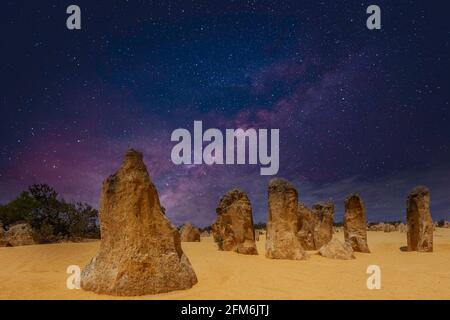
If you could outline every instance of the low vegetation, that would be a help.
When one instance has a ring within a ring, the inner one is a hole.
[[[45,184],[34,184],[16,198],[7,204],[0,206],[0,221],[7,230],[9,226],[19,223],[25,222],[31,225],[37,242],[44,243],[59,241],[64,239],[68,240],[78,238],[100,238],[100,233],[98,223],[98,211],[88,204],[79,202],[75,203],[68,202],[59,197],[58,193],[51,187]]]

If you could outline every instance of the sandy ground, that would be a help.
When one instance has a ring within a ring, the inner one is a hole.
[[[356,260],[342,261],[327,259],[312,252],[309,261],[269,260],[264,257],[264,239],[258,242],[259,256],[239,255],[235,253],[218,251],[211,238],[203,238],[201,243],[182,243],[183,248],[190,260],[197,274],[199,282],[192,289],[157,295],[139,297],[139,299],[450,299],[450,229],[437,228],[434,238],[435,244],[433,253],[402,252],[399,248],[406,244],[406,234],[400,233],[369,232],[368,237],[371,254],[356,253]],[[8,248],[0,248],[0,299],[110,299],[115,297],[103,296],[81,290],[70,290],[66,288],[66,270],[69,265],[78,265],[83,267],[98,249],[99,242],[42,245]],[[382,286],[380,290],[369,290],[366,286],[367,277],[366,270],[371,263],[381,267],[381,282]],[[344,233],[339,233],[334,236],[342,240]]]

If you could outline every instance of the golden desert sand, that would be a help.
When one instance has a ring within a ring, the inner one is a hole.
[[[183,250],[190,260],[198,278],[198,283],[191,289],[155,295],[133,297],[129,299],[450,299],[450,229],[437,228],[434,234],[434,253],[408,252],[400,252],[400,247],[406,245],[406,234],[399,232],[368,232],[368,241],[372,254],[355,253],[356,260],[333,260],[316,255],[314,251],[309,251],[311,257],[305,261],[267,259],[264,255],[265,240],[262,235],[256,245],[260,255],[244,255],[233,252],[218,251],[212,237],[203,237],[200,242],[182,242]],[[80,243],[67,243],[0,248],[0,299],[121,299],[125,297],[113,297],[80,290],[70,290],[66,288],[66,268],[70,265],[78,265],[84,267],[92,256],[98,251],[99,241]],[[382,286],[380,290],[368,290],[366,286],[367,277],[366,270],[371,263],[381,267],[381,282]],[[343,232],[333,235],[343,241]]]

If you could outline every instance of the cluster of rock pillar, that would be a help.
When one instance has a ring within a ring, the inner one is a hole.
[[[307,259],[308,255],[304,250],[319,250],[319,254],[334,259],[354,259],[353,252],[350,246],[333,238],[333,226],[334,204],[330,202],[320,203],[313,205],[311,209],[307,208],[304,204],[298,202],[298,193],[294,186],[289,182],[283,179],[276,178],[271,180],[269,184],[268,197],[268,205],[269,209],[267,223],[266,253],[266,257],[274,259],[280,259],[303,260]]]
[[[197,281],[197,277],[181,246],[181,241],[200,241],[200,232],[190,223],[183,226],[180,233],[168,220],[160,203],[157,191],[149,176],[141,153],[134,150],[129,150],[119,170],[104,181],[100,203],[101,242],[99,251],[83,270],[81,278],[81,288],[103,294],[132,296],[158,293],[191,288]],[[345,244],[333,238],[333,225],[334,205],[330,202],[316,204],[310,209],[298,201],[298,192],[291,183],[283,179],[275,178],[270,181],[268,188],[268,210],[266,240],[266,258],[301,260],[309,258],[305,250],[319,250],[319,254],[336,259],[353,259],[353,251],[370,253],[367,241],[365,206],[359,195],[353,194],[345,199],[344,230]],[[252,255],[257,254],[251,204],[246,194],[242,190],[234,189],[225,194],[220,200],[217,209],[217,218],[212,227],[213,236],[220,250]],[[433,250],[433,226],[429,208],[430,198],[428,188],[418,187],[409,194],[407,201],[407,236],[408,250],[429,252]],[[4,239],[5,233],[0,225],[0,240]],[[9,229],[10,234],[18,234],[15,229]],[[5,245],[6,241],[1,241],[0,245]]]
[[[276,178],[269,183],[268,200],[269,209],[267,223],[266,254],[267,258],[300,260],[308,258],[304,250],[319,250],[320,254],[333,250],[347,253],[340,256],[352,257],[352,252],[370,253],[367,238],[367,228],[365,206],[362,200],[358,194],[351,194],[344,201],[345,208],[344,219],[344,234],[345,244],[340,244],[339,240],[333,239],[333,221],[334,205],[330,202],[314,204],[311,210],[303,204],[298,202],[298,193],[292,184],[285,180]],[[433,224],[429,207],[430,201],[429,190],[425,187],[421,186],[415,188],[407,197],[407,247],[409,251],[431,252],[433,248]]]

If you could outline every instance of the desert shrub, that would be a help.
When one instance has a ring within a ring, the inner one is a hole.
[[[205,226],[207,227],[199,228],[200,233],[201,232],[205,232],[204,231],[208,232],[208,233],[212,231],[212,227],[210,226]]]
[[[35,184],[29,187],[28,191],[22,192],[19,197],[7,204],[0,207],[0,221],[6,226],[24,220],[31,225],[36,238],[38,242],[53,242],[58,240],[77,237],[78,238],[99,238],[100,234],[98,223],[98,211],[89,205],[84,203],[71,203],[59,198],[57,191],[45,184]]]
[[[39,229],[37,229],[33,228],[34,238],[38,243],[50,243],[55,241],[57,237],[54,235],[54,231],[53,226],[47,223],[42,224]]]
[[[36,201],[33,198],[28,192],[22,192],[17,198],[13,200],[9,203],[5,205],[0,206],[0,222],[5,226],[11,225],[19,222],[28,221],[30,217],[29,217],[32,211],[37,205]]]
[[[218,246],[219,251],[220,250],[223,250],[223,240],[220,236],[216,236],[215,238],[214,236],[214,240]]]
[[[98,224],[98,211],[91,206],[87,204],[83,203],[79,203],[73,204],[68,203],[66,206],[67,218],[66,223],[69,235],[72,237],[80,237],[99,238],[100,234]]]

